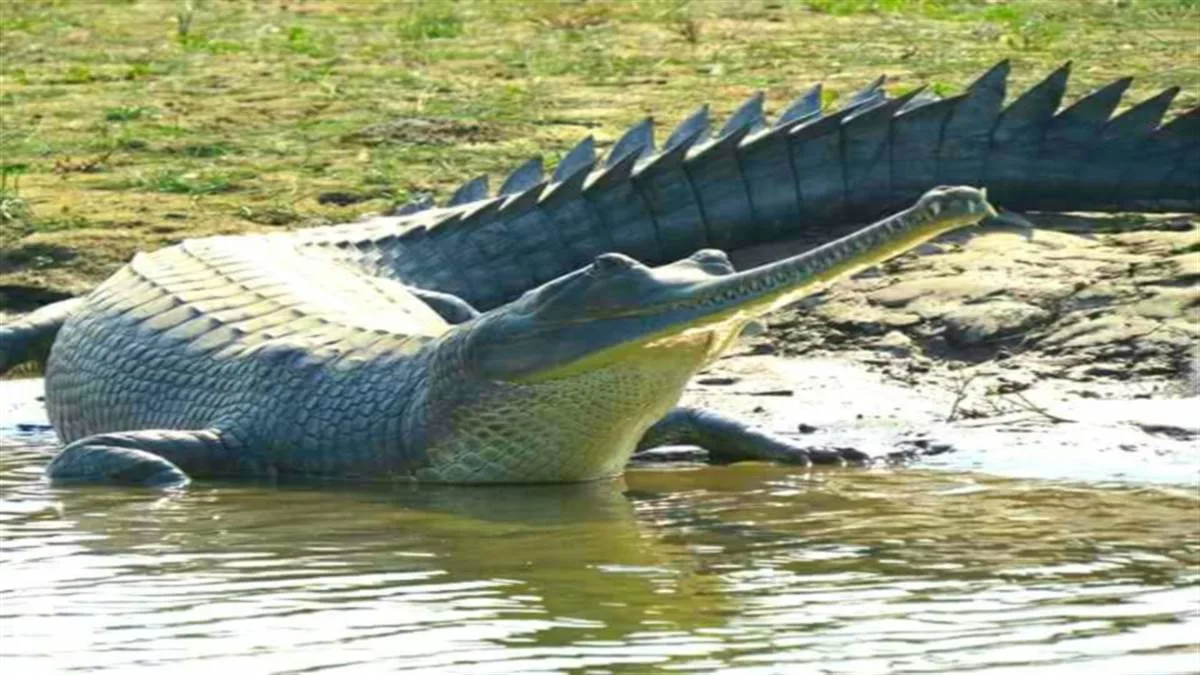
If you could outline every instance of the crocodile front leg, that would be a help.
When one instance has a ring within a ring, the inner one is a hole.
[[[235,475],[246,460],[227,436],[216,430],[185,431],[169,430],[139,430],[130,432],[97,434],[77,440],[67,445],[46,468],[46,475],[53,482],[121,483],[158,487],[180,487],[190,482],[190,476]]]
[[[718,463],[729,463],[741,461],[764,461],[806,465],[866,461],[868,456],[854,449],[829,449],[808,447],[784,437],[754,428],[742,421],[708,410],[683,406],[674,409],[646,432],[638,446],[637,451],[667,445],[695,445],[707,451],[711,462]]]
[[[409,285],[408,290],[428,305],[446,321],[451,324],[463,323],[479,316],[480,312],[460,297],[449,293],[428,290]]]

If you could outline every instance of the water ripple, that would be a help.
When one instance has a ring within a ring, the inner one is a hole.
[[[624,483],[505,489],[400,488],[242,483],[199,485],[169,497],[134,489],[52,489],[39,478],[47,449],[8,441],[0,454],[0,657],[6,672],[209,673],[225,669],[262,673],[537,673],[582,672],[1073,673],[1089,667],[1124,673],[1179,673],[1200,671],[1200,499],[1187,489],[1089,486],[913,471],[816,471],[760,466],[633,472]]]

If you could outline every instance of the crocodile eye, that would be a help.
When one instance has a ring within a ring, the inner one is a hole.
[[[612,273],[630,269],[636,265],[636,261],[625,255],[618,253],[604,253],[596,257],[592,265],[594,270],[599,273],[604,274]]]

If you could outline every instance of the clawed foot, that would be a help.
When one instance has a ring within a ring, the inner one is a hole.
[[[135,485],[158,488],[183,487],[189,482],[188,476],[174,464],[159,456],[141,450],[96,443],[76,443],[68,446],[47,466],[46,475],[53,483],[101,483]]]
[[[764,461],[797,465],[866,463],[871,459],[869,455],[853,448],[816,446],[753,428],[745,423],[707,410],[680,406],[647,431],[639,446],[639,450],[665,445],[685,444],[698,446],[707,451],[710,462],[724,464],[742,461]]]
[[[865,464],[871,461],[871,456],[857,449],[850,447],[813,446],[796,442],[785,437],[775,436],[763,433],[771,441],[771,452],[776,453],[778,458],[769,460],[782,463],[807,465],[850,464]],[[762,459],[771,459],[766,456]]]

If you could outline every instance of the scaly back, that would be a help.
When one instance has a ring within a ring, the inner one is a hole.
[[[1060,110],[1070,70],[1067,63],[1004,107],[1009,64],[1002,61],[958,95],[943,99],[921,89],[892,99],[882,89],[883,77],[850,97],[839,111],[822,112],[820,85],[811,89],[769,123],[760,93],[748,100],[711,136],[707,105],[685,120],[657,148],[650,119],[635,124],[600,161],[590,136],[569,152],[548,179],[538,158],[514,170],[493,197],[483,176],[461,186],[443,207],[422,200],[400,209],[400,215],[300,233],[302,243],[370,273],[462,297],[480,309],[492,308],[543,282],[582,266],[599,253],[616,250],[650,264],[665,264],[706,246],[731,251],[755,244],[798,238],[814,246],[848,233],[854,227],[907,204],[932,187],[947,183],[986,187],[996,204],[1015,210],[1200,211],[1200,108],[1185,112],[1164,125],[1161,120],[1179,89],[1172,88],[1112,116],[1131,78],[1119,79]]]

